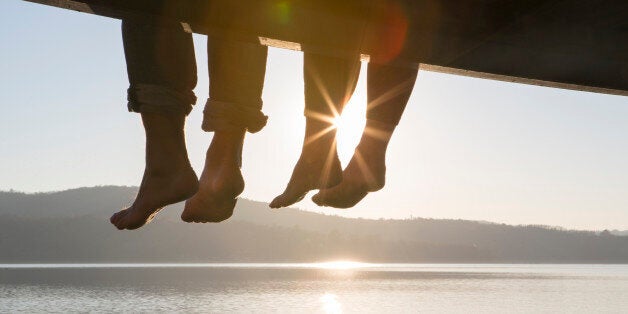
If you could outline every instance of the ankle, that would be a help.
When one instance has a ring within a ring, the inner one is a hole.
[[[334,139],[336,132],[336,128],[332,121],[332,116],[328,120],[316,118],[306,117],[305,134],[305,138],[311,140],[312,142],[312,138],[316,138],[318,140],[326,140],[330,141]]]
[[[184,141],[179,142],[169,141],[165,139],[161,141],[157,140],[151,141],[147,139],[146,160],[146,170],[152,173],[168,174],[172,172],[182,171],[188,168],[191,168]]]
[[[388,142],[377,139],[370,137],[363,137],[357,146],[355,150],[355,154],[359,154],[362,159],[364,159],[367,164],[377,164],[385,160]]]
[[[326,152],[331,149],[335,149],[336,139],[336,129],[331,126],[333,125],[319,121],[313,122],[308,121],[306,125],[306,130],[303,142],[302,153],[311,153],[318,154],[322,152]],[[312,125],[314,123],[317,125]]]
[[[159,160],[166,160],[163,162],[176,162],[178,158],[183,161],[187,161],[187,155],[184,130],[185,119],[185,115],[169,115],[153,113],[142,113],[142,119],[144,126],[146,137],[146,146],[147,162],[159,162]]]
[[[185,123],[185,115],[173,113],[174,114],[150,113],[141,113],[142,121],[145,127],[146,132],[158,132],[162,130],[173,131],[183,131]]]
[[[366,118],[366,126],[383,131],[390,132],[388,133],[393,133],[397,125],[395,124],[384,122],[378,120],[370,119]]]
[[[177,163],[147,163],[145,170],[146,174],[156,177],[171,177],[176,176],[182,174],[187,170],[191,170],[191,166],[186,162],[182,161]]]
[[[358,149],[359,149],[365,152],[374,153],[385,153],[388,145],[394,132],[396,126],[388,124],[373,120],[367,120],[364,132],[358,145]]]
[[[396,125],[382,122],[375,120],[367,119],[365,126],[365,133],[371,137],[385,142],[389,142],[395,130]]]
[[[211,144],[211,146],[215,147],[222,150],[226,153],[231,153],[239,151],[243,145],[245,135],[245,131],[243,130],[241,131],[219,131],[215,132]]]
[[[207,160],[221,160],[234,161],[239,168],[241,166],[242,152],[245,135],[245,130],[240,131],[228,131],[230,132],[221,131],[215,132],[214,136],[206,155]]]
[[[335,141],[320,140],[308,143],[304,143],[301,151],[300,158],[302,160],[310,163],[317,162],[322,162],[326,160],[330,156],[337,156],[337,145]]]

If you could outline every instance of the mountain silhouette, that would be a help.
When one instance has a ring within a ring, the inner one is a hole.
[[[109,215],[132,201],[138,189],[134,187],[103,186],[48,193],[29,194],[14,192],[0,192],[0,263],[107,262],[306,262],[347,259],[369,262],[427,262],[554,263],[628,263],[628,237],[615,235],[618,231],[598,233],[591,231],[576,231],[544,226],[519,226],[473,221],[413,218],[404,220],[388,219],[364,219],[346,218],[293,209],[270,210],[267,204],[243,199],[239,200],[234,217],[225,222],[217,224],[187,224],[179,220],[183,204],[176,204],[165,209],[154,222],[136,231],[117,231],[108,221]]]

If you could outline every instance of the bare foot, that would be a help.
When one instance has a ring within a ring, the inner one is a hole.
[[[342,183],[327,189],[323,189],[313,196],[312,199],[318,206],[329,206],[339,208],[349,208],[354,206],[359,202],[370,192],[378,191],[384,187],[386,167],[385,162],[385,155],[388,143],[393,129],[383,131],[379,131],[376,137],[366,130],[349,164],[342,174]]]
[[[325,188],[333,186],[339,183],[342,179],[342,169],[337,154],[335,138],[336,133],[334,128],[330,128],[329,123],[308,119],[306,122],[306,133],[303,147],[301,155],[294,169],[289,182],[283,193],[275,198],[269,205],[272,208],[277,208],[289,206],[303,199],[310,190]]]
[[[359,154],[356,150],[356,153],[342,174],[342,183],[327,189],[322,189],[311,198],[318,206],[329,206],[339,208],[349,208],[354,206],[366,196],[369,192],[373,192],[382,189],[385,183],[385,165],[381,162],[374,162],[370,164],[362,158],[357,156]]]
[[[240,170],[241,164],[241,153],[245,131],[233,133],[216,132],[206,156],[205,166],[199,182],[200,187],[198,192],[186,202],[181,218],[184,222],[193,222],[202,223],[223,221],[231,217],[237,201],[237,196],[241,194],[244,188],[244,181]]]
[[[184,119],[183,115],[170,116],[151,113],[142,113],[142,118],[146,132],[146,167],[137,197],[131,206],[116,213],[109,220],[119,229],[136,229],[151,221],[154,217],[164,206],[182,201],[192,196],[198,189],[198,181],[196,175],[190,165],[187,155],[183,131]]]
[[[110,220],[119,230],[126,229],[130,230],[139,228],[150,222],[163,207],[172,204],[183,201],[195,194],[198,189],[198,183],[196,175],[189,164],[181,167],[175,167],[167,172],[156,171],[145,169],[144,178],[141,185],[136,199],[131,206],[116,213],[111,218]]]
[[[341,182],[342,178],[342,170],[338,158],[335,153],[330,162],[320,161],[312,161],[307,159],[302,156],[297,163],[294,169],[290,180],[286,188],[283,193],[275,198],[269,205],[272,208],[277,208],[286,207],[302,200],[309,191],[333,186]]]

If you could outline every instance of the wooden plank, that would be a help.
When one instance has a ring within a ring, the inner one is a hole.
[[[221,37],[227,37],[245,41],[258,41],[263,44],[338,56],[353,56],[360,54],[375,62],[392,62],[405,66],[419,66],[428,70],[529,84],[594,92],[628,96],[628,1],[622,0],[409,0],[179,0],[24,0],[77,11],[120,19],[125,18],[181,22],[189,31]]]

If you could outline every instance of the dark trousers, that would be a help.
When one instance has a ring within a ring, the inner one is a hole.
[[[418,73],[418,68],[408,68],[375,64],[372,63],[368,65],[367,76],[367,119],[377,121],[391,126],[395,126],[399,123],[413,89]]]
[[[305,111],[306,116],[319,117],[323,115],[329,117],[342,112],[343,108],[353,93],[356,85],[360,70],[360,63],[359,58],[349,59],[330,57],[314,54],[304,53]],[[391,126],[395,126],[399,123],[413,89],[418,73],[418,68],[408,68],[370,63],[368,67],[367,78],[367,119],[379,122]]]
[[[188,114],[197,100],[193,91],[197,82],[196,65],[192,35],[185,32],[179,23],[141,23],[123,19],[122,30],[127,69],[130,85],[128,92],[128,109],[134,112],[155,112],[167,114],[178,113]],[[245,43],[209,37],[208,42],[208,61],[210,80],[210,96],[204,110],[203,130],[209,131],[245,129],[251,132],[259,131],[265,125],[267,117],[262,114],[262,93],[266,64],[267,48],[258,44]]]

